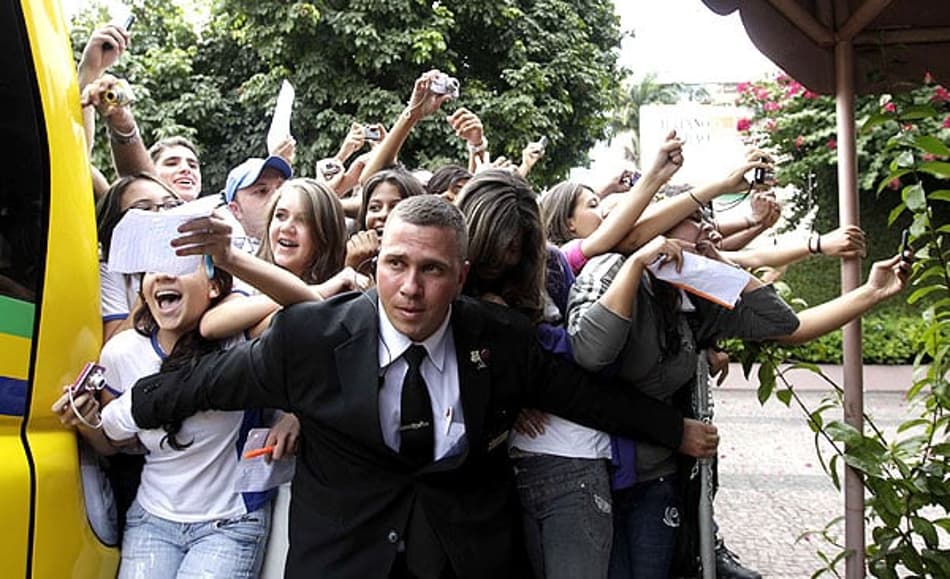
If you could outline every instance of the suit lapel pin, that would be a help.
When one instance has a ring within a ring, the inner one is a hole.
[[[487,368],[490,357],[490,351],[486,348],[479,350],[472,350],[470,353],[470,362],[476,365],[477,370],[481,370]]]

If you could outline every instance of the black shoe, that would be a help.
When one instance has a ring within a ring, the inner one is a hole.
[[[758,572],[744,567],[738,562],[738,556],[727,548],[722,541],[718,541],[715,550],[716,558],[716,563],[717,579],[762,579],[762,575]]]

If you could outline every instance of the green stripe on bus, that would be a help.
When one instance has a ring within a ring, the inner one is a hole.
[[[25,338],[31,338],[33,333],[35,305],[31,303],[4,296],[0,296],[0,332]]]

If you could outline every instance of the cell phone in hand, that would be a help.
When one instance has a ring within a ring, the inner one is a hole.
[[[549,142],[548,138],[545,134],[545,136],[541,136],[541,137],[538,142],[539,146],[543,152],[546,148]]]
[[[123,28],[128,32],[129,32],[135,20],[135,15],[131,12],[126,18],[123,23]]]
[[[909,243],[909,231],[906,227],[902,232],[901,237],[901,246],[900,251],[901,261],[905,263],[911,263],[912,259],[909,254],[911,250]]]

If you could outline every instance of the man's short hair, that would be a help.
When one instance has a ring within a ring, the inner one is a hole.
[[[468,243],[466,226],[464,218],[459,209],[440,196],[430,195],[421,195],[407,198],[397,204],[388,220],[395,218],[412,225],[423,227],[439,227],[451,230],[455,235],[460,261],[465,261]]]

